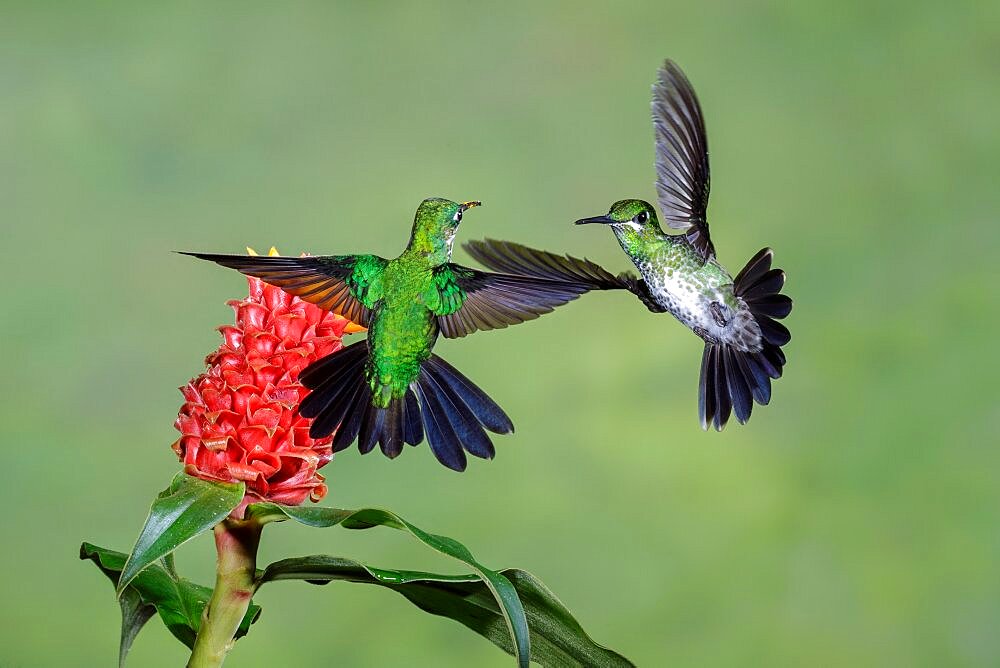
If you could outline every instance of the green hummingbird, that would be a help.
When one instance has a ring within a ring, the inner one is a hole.
[[[398,457],[404,442],[416,446],[426,436],[434,455],[444,465],[460,472],[467,466],[465,452],[490,460],[496,451],[485,430],[501,435],[514,431],[510,418],[483,390],[432,351],[440,333],[449,338],[463,337],[475,331],[502,328],[539,317],[600,284],[594,276],[584,280],[560,277],[550,279],[485,272],[451,263],[453,243],[464,213],[481,202],[459,203],[432,197],[418,205],[407,249],[392,261],[372,254],[283,257],[185,253],[250,275],[368,328],[367,338],[312,363],[298,379],[311,391],[299,406],[300,415],[313,419],[309,435],[319,439],[336,431],[332,444],[334,451],[346,449],[357,439],[361,453],[369,453],[377,442],[386,457]]]
[[[771,397],[771,380],[779,378],[786,360],[781,348],[790,341],[790,331],[777,321],[791,313],[792,299],[780,293],[786,277],[780,269],[771,268],[772,250],[766,247],[757,253],[734,279],[718,261],[709,234],[706,214],[710,182],[706,132],[702,112],[692,85],[678,66],[668,59],[660,70],[653,89],[652,112],[656,151],[656,189],[666,225],[683,233],[669,236],[662,231],[653,205],[635,198],[615,202],[607,214],[576,220],[577,224],[602,224],[610,226],[619,243],[641,274],[641,279],[624,274],[612,282],[602,277],[594,289],[627,289],[635,293],[652,312],[668,312],[704,340],[698,401],[701,424],[705,430],[711,424],[721,431],[732,412],[741,424],[749,419],[754,401],[765,406]],[[554,278],[595,273],[593,263],[508,243],[490,240],[465,245],[469,253],[487,267],[529,276]]]

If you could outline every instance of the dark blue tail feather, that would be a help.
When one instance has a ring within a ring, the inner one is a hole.
[[[750,418],[754,401],[762,405],[768,404],[771,397],[771,380],[780,378],[786,359],[781,347],[790,342],[791,336],[787,328],[776,320],[787,316],[792,311],[792,300],[781,292],[785,278],[783,270],[771,268],[773,252],[766,248],[758,252],[747,264],[734,280],[734,294],[745,301],[761,330],[763,348],[756,352],[741,351],[727,344],[706,342],[703,354],[699,388],[699,411],[702,427],[706,430],[710,424],[721,432],[732,412],[742,425]]]
[[[372,451],[377,443],[385,456],[393,458],[401,454],[403,442],[416,445],[423,441],[425,434],[434,455],[444,465],[460,472],[467,466],[466,453],[488,459],[495,455],[494,447],[486,432],[507,433],[513,431],[513,424],[501,408],[471,381],[442,359],[432,354],[423,364],[418,377],[403,397],[392,398],[387,407],[374,406],[367,376],[368,342],[362,341],[342,349],[308,367],[299,378],[311,392],[300,405],[300,414],[313,420],[309,430],[312,438],[323,438],[335,432],[332,446],[335,452],[346,449],[357,439],[359,450],[364,454]]]

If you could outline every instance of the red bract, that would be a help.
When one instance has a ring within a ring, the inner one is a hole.
[[[308,392],[298,380],[299,373],[314,361],[341,348],[342,334],[362,329],[343,319],[252,277],[249,281],[249,298],[227,302],[234,308],[237,324],[219,327],[224,340],[219,349],[206,357],[207,370],[181,388],[185,400],[174,426],[182,435],[172,446],[190,475],[209,480],[246,483],[248,501],[265,500],[288,505],[302,504],[307,497],[318,502],[328,491],[318,470],[332,460],[331,437],[315,440],[308,436],[309,421],[297,414],[298,405]]]

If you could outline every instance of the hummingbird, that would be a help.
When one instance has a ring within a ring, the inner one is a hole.
[[[640,199],[623,199],[612,204],[607,214],[578,219],[575,224],[600,224],[609,226],[642,278],[627,274],[609,278],[598,272],[600,267],[587,261],[493,240],[466,244],[467,251],[482,264],[494,270],[512,271],[528,276],[550,278],[595,276],[594,289],[626,289],[634,293],[652,312],[668,312],[704,341],[698,396],[699,417],[703,430],[711,424],[721,432],[732,412],[742,425],[749,419],[754,401],[765,406],[771,398],[771,380],[781,377],[786,358],[781,348],[791,340],[789,330],[777,321],[789,315],[793,301],[781,292],[785,279],[784,271],[772,267],[773,252],[765,247],[733,278],[717,259],[706,219],[710,181],[706,131],[701,108],[690,81],[673,61],[667,60],[658,72],[657,83],[653,86],[652,109],[655,143],[656,191],[666,225],[681,234],[664,234],[654,206]]]
[[[310,392],[299,406],[301,416],[312,419],[309,435],[319,439],[334,433],[333,451],[345,450],[357,439],[361,453],[366,454],[378,443],[382,452],[391,459],[401,454],[403,443],[418,445],[426,436],[434,456],[448,468],[463,472],[467,464],[465,452],[490,460],[496,452],[486,430],[499,435],[513,432],[513,422],[494,400],[459,371],[431,351],[440,335],[454,339],[479,331],[502,328],[539,317],[600,284],[599,278],[538,278],[480,271],[451,262],[454,240],[465,211],[480,205],[478,201],[459,203],[440,198],[428,198],[417,208],[408,245],[398,257],[390,260],[373,254],[279,257],[232,255],[192,252],[184,253],[258,278],[304,300],[368,328],[367,337],[310,364],[298,378]]]

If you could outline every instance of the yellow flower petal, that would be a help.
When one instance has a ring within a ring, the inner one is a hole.
[[[268,252],[268,256],[272,257],[277,256],[281,255],[273,245]],[[247,246],[246,248],[247,252],[250,256],[258,256],[259,254],[251,247]]]

